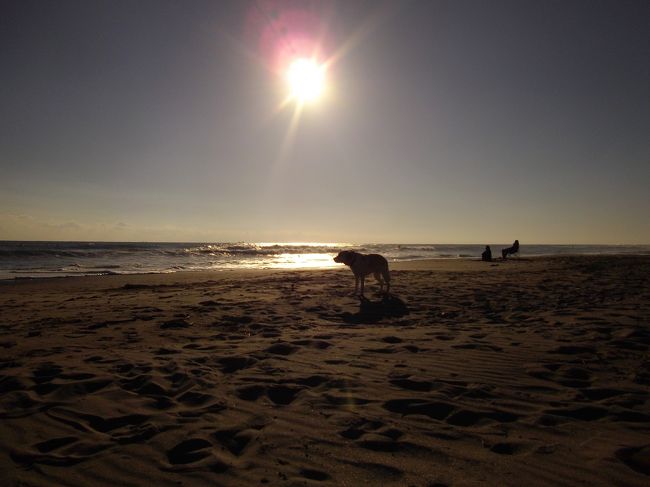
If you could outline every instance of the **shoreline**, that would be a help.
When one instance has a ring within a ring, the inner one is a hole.
[[[185,270],[162,272],[123,273],[115,272],[100,274],[58,275],[32,277],[28,276],[21,276],[0,279],[0,285],[11,284],[21,282],[36,282],[53,280],[119,278],[135,277],[139,279],[146,276],[178,276],[183,280],[192,275],[196,276],[219,275],[225,273],[239,273],[248,274],[272,272],[312,272],[333,271],[347,268],[342,265],[328,267],[269,267],[261,268],[245,267],[237,268],[227,267],[211,269]],[[389,261],[390,270],[445,270],[468,269],[467,263],[477,263],[481,266],[509,265],[510,262],[534,262],[543,260],[554,261],[558,259],[586,259],[602,257],[607,258],[639,258],[650,257],[650,254],[613,253],[601,254],[557,254],[510,257],[506,260],[497,257],[490,262],[484,262],[478,257],[433,258],[393,261]]]

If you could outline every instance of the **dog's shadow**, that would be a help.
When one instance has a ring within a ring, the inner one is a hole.
[[[372,301],[364,297],[360,297],[359,308],[358,312],[354,313],[345,312],[340,316],[344,322],[351,324],[369,324],[376,323],[385,318],[398,318],[409,314],[409,310],[405,302],[398,297],[393,295],[388,295],[379,301]]]

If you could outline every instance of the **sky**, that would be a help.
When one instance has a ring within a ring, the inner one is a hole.
[[[457,0],[341,1],[57,0],[0,0],[0,240],[208,241],[406,243],[471,243],[502,242],[584,244],[650,244],[650,2],[618,0],[471,1]],[[309,48],[327,65],[325,92],[316,103],[303,105],[287,99],[286,62]]]

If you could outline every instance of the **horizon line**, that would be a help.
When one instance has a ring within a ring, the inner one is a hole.
[[[79,240],[75,239],[67,240],[50,240],[46,239],[18,240],[0,239],[0,243],[126,243],[149,244],[213,244],[217,243],[226,244],[234,244],[241,243],[261,245],[261,244],[284,245],[349,245],[353,246],[368,245],[471,245],[510,244],[507,242],[465,242],[342,242],[302,241],[258,241],[236,240],[229,241],[209,240],[190,240],[186,241],[166,240]],[[650,243],[546,243],[535,242],[533,243],[522,243],[521,246],[534,245],[568,246],[650,246]]]

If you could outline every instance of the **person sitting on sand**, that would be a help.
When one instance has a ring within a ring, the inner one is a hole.
[[[489,245],[487,245],[486,244],[485,249],[481,256],[482,261],[492,262],[492,257],[491,250]]]
[[[512,246],[507,248],[502,249],[502,257],[505,261],[508,255],[513,255],[518,253],[519,251],[519,241],[515,240]]]

